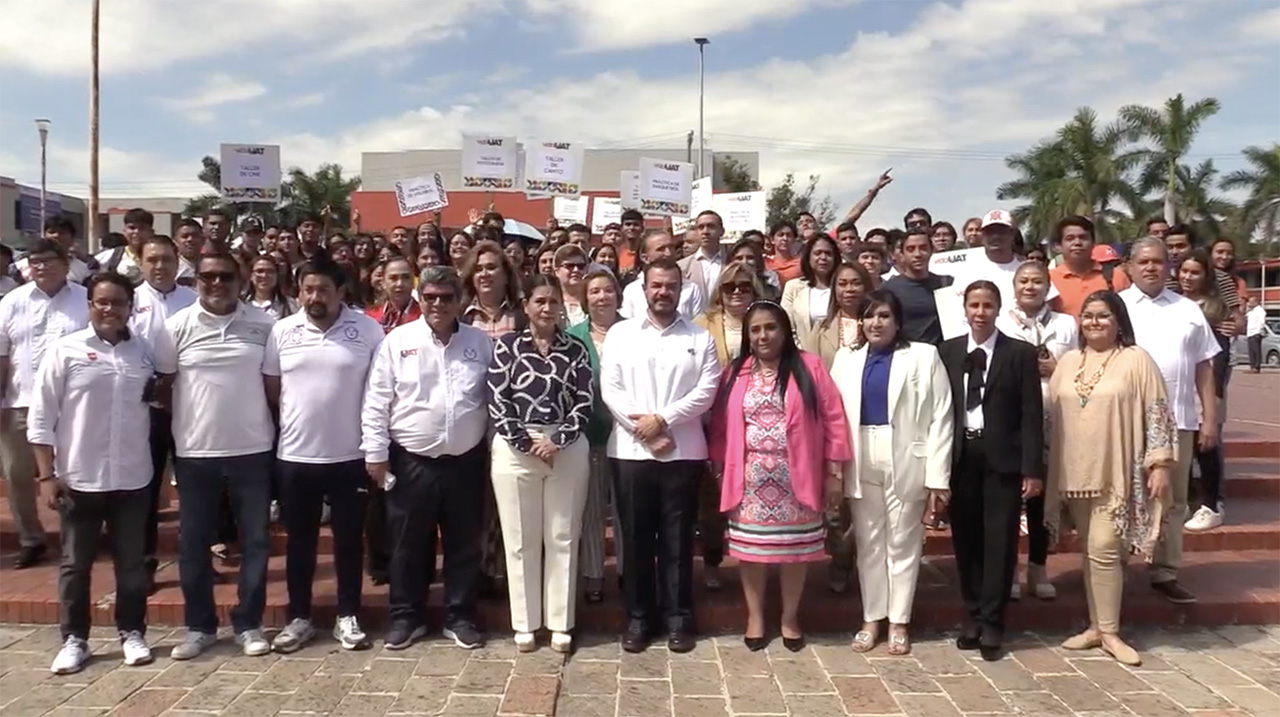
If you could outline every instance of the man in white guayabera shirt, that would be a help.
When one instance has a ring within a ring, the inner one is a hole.
[[[177,284],[178,257],[177,248],[170,238],[160,235],[150,235],[140,246],[141,269],[143,281],[135,290],[132,313],[129,319],[130,332],[149,345],[154,345],[154,337],[162,330],[168,318],[198,301],[194,290]],[[151,404],[151,423],[149,450],[153,468],[150,485],[151,507],[147,515],[146,557],[150,583],[154,590],[154,576],[158,566],[156,555],[159,503],[165,473],[173,453],[174,442],[171,423],[172,414],[157,402]]]
[[[27,420],[34,378],[44,354],[59,339],[88,325],[88,303],[85,287],[68,281],[69,255],[62,245],[50,239],[40,239],[30,247],[27,260],[32,280],[8,293],[0,302],[0,407],[0,469],[7,483],[10,510],[19,533],[21,547],[14,564],[15,569],[28,568],[38,563],[47,553],[45,533],[37,512],[38,488],[34,458],[27,436]]]
[[[92,610],[90,579],[105,525],[114,567],[115,620],[127,666],[149,664],[153,658],[145,639],[148,582],[145,561],[145,518],[151,502],[147,485],[152,471],[148,454],[149,412],[146,393],[154,375],[152,351],[127,325],[134,292],[130,281],[116,273],[101,273],[89,280],[89,326],[60,339],[46,352],[32,388],[27,430],[41,480],[52,484],[50,502],[61,514],[62,563],[58,581],[62,646],[50,668],[56,674],[79,673],[90,656],[89,637]]]
[[[187,636],[170,654],[175,660],[193,659],[215,642],[218,622],[213,594],[213,572],[209,547],[215,543],[222,493],[229,490],[242,553],[237,605],[230,612],[237,643],[248,656],[266,655],[271,647],[261,629],[266,593],[266,572],[269,555],[268,520],[273,462],[274,427],[261,376],[266,344],[274,321],[267,313],[239,301],[240,273],[236,260],[227,253],[205,253],[197,267],[198,302],[170,317],[154,340],[156,371],[161,377],[159,394],[171,394],[176,456],[174,470],[178,485],[180,530],[179,563]]]
[[[276,322],[266,348],[263,373],[269,403],[278,409],[280,431],[277,455],[284,522],[288,533],[287,550],[288,623],[272,642],[276,652],[295,652],[316,635],[312,623],[312,593],[323,501],[329,501],[337,582],[338,616],[333,634],[345,650],[364,649],[371,645],[357,618],[361,603],[364,513],[370,484],[361,449],[361,409],[369,367],[384,335],[379,322],[341,302],[348,278],[343,269],[321,252],[297,269],[300,310]]]

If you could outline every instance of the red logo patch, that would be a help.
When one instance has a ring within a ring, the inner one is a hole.
[[[96,361],[99,355],[95,352],[89,352],[87,355],[88,359],[92,361]]]
[[[418,353],[418,349],[414,348],[415,349],[410,349],[402,350],[400,353],[401,358],[406,358],[412,356],[416,356]]]

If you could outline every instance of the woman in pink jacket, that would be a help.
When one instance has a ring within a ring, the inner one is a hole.
[[[768,563],[780,565],[782,602],[781,629],[785,647],[798,652],[806,644],[797,619],[808,563],[824,559],[824,508],[838,503],[843,494],[841,464],[851,459],[849,433],[840,394],[819,357],[796,348],[789,316],[776,302],[755,302],[745,314],[741,354],[725,372],[712,416],[709,451],[721,480],[721,511],[728,513],[728,553],[739,560],[748,617],[744,643],[754,652],[766,647],[763,610]]]

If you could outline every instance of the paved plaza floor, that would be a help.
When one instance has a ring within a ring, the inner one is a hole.
[[[1128,668],[1097,652],[1069,653],[1056,646],[1064,635],[1020,633],[1002,661],[991,663],[955,649],[947,634],[920,635],[911,657],[890,657],[882,646],[865,658],[849,650],[850,634],[814,636],[800,653],[787,652],[776,639],[766,652],[750,653],[737,635],[704,638],[693,653],[677,656],[659,645],[640,655],[624,654],[613,636],[585,636],[577,653],[567,659],[544,646],[535,653],[518,655],[509,639],[495,639],[484,649],[466,653],[437,636],[400,652],[386,651],[380,641],[368,652],[344,652],[326,636],[291,656],[242,657],[226,637],[212,651],[192,662],[173,662],[167,654],[181,633],[157,629],[148,637],[158,645],[156,663],[140,668],[121,667],[119,648],[108,629],[95,628],[92,642],[97,655],[80,675],[52,676],[47,669],[59,643],[56,626],[0,626],[0,715],[90,716],[217,715],[557,715],[561,717],[700,717],[714,715],[907,715],[913,717],[976,715],[1207,717],[1280,716],[1280,627],[1229,626],[1216,629],[1144,629],[1127,635],[1145,656],[1142,667]]]

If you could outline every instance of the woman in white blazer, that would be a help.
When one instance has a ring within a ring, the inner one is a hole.
[[[853,650],[866,653],[878,643],[881,621],[889,620],[889,654],[908,655],[911,647],[908,629],[923,547],[925,521],[932,522],[948,502],[953,433],[952,394],[949,377],[934,345],[906,341],[902,334],[903,314],[899,300],[890,292],[875,289],[864,298],[859,315],[866,342],[861,348],[839,350],[832,366],[832,376],[841,393],[852,434],[854,460],[845,466],[845,494],[852,499],[852,520],[865,622],[853,641]]]
[[[781,304],[791,320],[797,337],[804,337],[828,315],[830,305],[833,279],[839,255],[837,244],[827,235],[819,235],[804,245],[800,263],[802,276],[788,281],[784,287]]]

